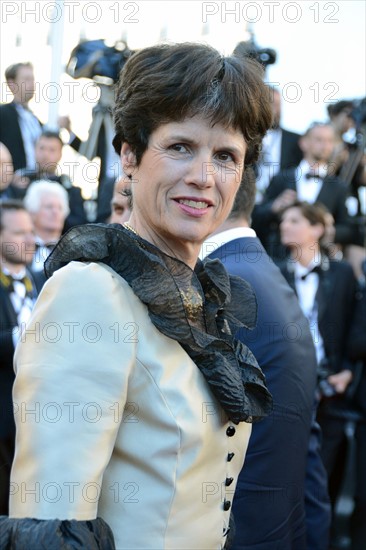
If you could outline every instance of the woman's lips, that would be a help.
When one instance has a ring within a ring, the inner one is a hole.
[[[181,210],[186,213],[194,217],[198,217],[202,216],[207,213],[211,205],[204,200],[184,199],[176,199],[176,202]]]

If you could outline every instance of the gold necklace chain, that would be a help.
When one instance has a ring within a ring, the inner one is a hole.
[[[136,235],[140,237],[139,233],[133,228],[130,226],[128,222],[124,222],[124,224],[123,224],[125,228],[126,228]]]

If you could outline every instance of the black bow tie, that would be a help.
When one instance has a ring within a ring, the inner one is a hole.
[[[317,174],[312,172],[308,172],[310,173],[305,174],[305,179],[317,179],[322,180],[325,178],[323,178]]]
[[[33,293],[33,285],[31,279],[26,275],[20,279],[14,277],[10,274],[6,274],[2,272],[0,274],[0,280],[3,286],[10,292],[14,292],[14,282],[22,283],[25,287],[26,291],[26,295],[31,296]]]
[[[305,280],[308,276],[308,275],[312,273],[316,273],[319,275],[321,274],[322,270],[320,265],[316,265],[309,271],[300,277],[301,280]]]

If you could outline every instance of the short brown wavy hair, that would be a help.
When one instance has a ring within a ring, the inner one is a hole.
[[[147,147],[150,135],[162,124],[185,119],[199,114],[209,119],[213,125],[218,123],[241,130],[248,147],[245,160],[246,165],[251,164],[257,160],[263,137],[272,123],[272,113],[268,88],[263,81],[263,67],[250,57],[224,57],[215,49],[207,45],[189,43],[167,45],[158,45],[142,49],[130,57],[122,71],[117,85],[114,115],[116,135],[112,143],[118,155],[123,142],[127,142],[135,154],[138,165]]]

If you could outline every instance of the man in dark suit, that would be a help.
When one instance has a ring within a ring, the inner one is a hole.
[[[315,433],[318,428],[313,421],[313,408],[316,374],[316,362],[314,348],[308,324],[300,309],[295,295],[265,251],[249,224],[255,198],[255,178],[246,178],[241,184],[231,214],[218,233],[208,238],[202,248],[202,257],[209,254],[209,258],[218,258],[223,262],[230,274],[240,276],[252,284],[258,300],[258,321],[255,331],[241,330],[238,336],[253,352],[266,376],[267,384],[274,400],[274,409],[272,415],[259,423],[254,424],[244,466],[239,478],[233,507],[236,529],[233,550],[305,550],[326,550],[330,517],[330,512],[325,483],[326,477],[320,460]],[[308,475],[305,498],[304,493],[305,471]],[[309,445],[310,428],[314,429]],[[307,509],[307,518],[305,523],[305,502]]]
[[[6,146],[11,155],[15,172],[23,168],[34,170],[36,167],[36,160],[35,151],[36,143],[42,132],[42,124],[39,120],[29,108],[29,102],[34,96],[36,90],[34,72],[32,64],[28,62],[26,63],[17,63],[7,68],[5,72],[5,77],[8,87],[13,95],[13,101],[0,105],[0,142]],[[78,152],[80,140],[77,136],[73,135],[69,145]],[[59,117],[59,126],[67,128],[69,124],[69,117]]]
[[[261,154],[256,168],[257,174],[257,194],[256,203],[262,202],[263,195],[271,180],[278,172],[297,167],[303,157],[303,153],[299,145],[300,135],[282,128],[280,124],[281,118],[281,94],[276,88],[270,87],[268,89],[270,96],[273,114],[273,121],[271,129],[269,130],[263,140]]]
[[[35,249],[35,241],[31,217],[20,201],[11,200],[0,203],[0,236],[1,258],[0,285],[0,428],[0,514],[7,514],[9,493],[10,471],[14,453],[15,431],[12,398],[12,388],[15,377],[13,367],[13,356],[16,343],[20,337],[21,330],[29,317],[37,295],[31,275],[26,266],[32,259]]]
[[[280,215],[283,209],[292,204],[297,200],[305,201],[312,203],[316,201],[322,203],[333,216],[335,223],[335,242],[343,245],[352,243],[354,235],[353,227],[346,207],[347,187],[338,177],[332,175],[332,166],[328,165],[334,149],[335,139],[334,130],[330,124],[314,123],[299,142],[304,152],[304,158],[296,169],[294,168],[283,171],[274,177],[265,193],[262,203],[257,205],[253,213],[253,226],[270,256],[279,261],[284,260],[286,253],[280,241],[279,230]]]
[[[17,63],[7,68],[5,72],[6,82],[14,97],[11,103],[0,105],[0,140],[9,150],[13,160],[14,170],[26,167],[31,168],[35,168],[35,144],[42,131],[41,123],[29,108],[29,101],[33,98],[35,91],[35,83],[33,67],[30,63]]]

